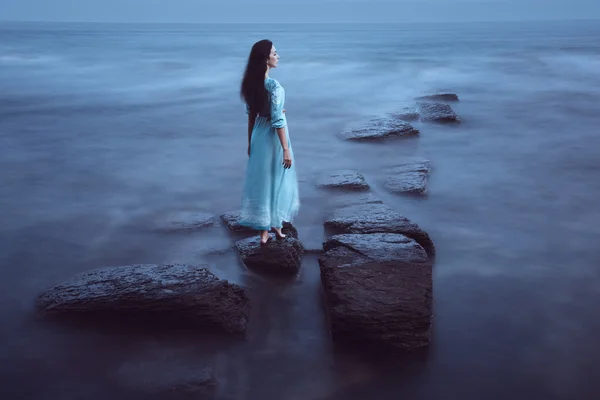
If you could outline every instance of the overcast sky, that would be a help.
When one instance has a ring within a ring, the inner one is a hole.
[[[600,18],[600,0],[307,0],[152,0],[0,0],[0,20],[35,21],[127,22],[259,22],[263,23],[294,22],[402,22],[449,21],[528,20]]]

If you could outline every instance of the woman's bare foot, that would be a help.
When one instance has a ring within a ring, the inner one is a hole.
[[[265,244],[268,242],[269,238],[269,232],[266,230],[262,230],[260,234],[260,240],[261,244]]]
[[[277,228],[273,227],[272,229],[274,230],[278,239],[283,239],[287,236],[282,233],[281,228]]]

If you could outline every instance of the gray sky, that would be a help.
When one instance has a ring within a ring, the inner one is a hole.
[[[600,18],[600,0],[316,0],[260,0],[256,1],[250,0],[0,0],[0,20],[110,22],[254,22],[268,23],[309,22],[404,22],[443,21],[534,20],[561,19]]]

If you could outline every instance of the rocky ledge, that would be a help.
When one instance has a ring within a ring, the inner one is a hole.
[[[458,102],[459,98],[457,94],[448,92],[441,92],[443,93],[439,93],[428,95],[417,97],[416,100],[421,101],[428,101],[451,102]]]
[[[382,140],[387,139],[403,137],[409,137],[418,135],[419,131],[407,122],[401,120],[397,118],[390,118],[382,117],[378,118],[372,119],[363,126],[358,128],[345,131],[340,134],[342,138],[347,140],[364,141]]]
[[[272,274],[285,275],[294,275],[299,271],[305,251],[304,247],[299,240],[291,236],[283,239],[277,240],[273,234],[267,244],[261,245],[259,236],[241,240],[236,242],[236,248],[245,266],[251,269]]]
[[[245,332],[250,307],[249,300],[242,288],[225,280],[221,280],[202,266],[137,264],[136,265],[102,268],[78,274],[71,279],[52,288],[41,294],[37,300],[37,308],[43,315],[67,315],[71,316],[94,315],[131,318],[131,320],[147,319],[156,324],[170,323],[191,325],[201,328],[215,329],[229,333]]]
[[[324,223],[325,227],[333,231],[338,234],[345,234],[396,233],[401,234],[413,239],[424,248],[429,255],[435,254],[435,247],[429,235],[416,224],[398,213],[388,206],[381,203],[375,203],[373,204],[356,204],[334,210],[332,215]]]
[[[374,234],[347,234],[333,236],[323,244],[325,252],[319,259],[321,279],[324,290],[332,338],[336,343],[370,351],[375,348],[390,349],[405,351],[415,350],[429,345],[432,313],[432,266],[424,249],[414,240],[400,234],[372,233]]]
[[[447,123],[459,123],[460,119],[450,106],[446,104],[438,103],[422,102],[418,104],[421,117],[421,120],[426,122]]]
[[[353,170],[341,170],[325,174],[320,177],[317,182],[317,186],[327,188],[357,191],[368,191],[370,188],[362,174]]]
[[[392,192],[397,193],[406,193],[423,195],[427,193],[428,179],[430,171],[430,162],[427,160],[412,160],[391,168],[388,173],[389,175],[385,182],[385,187]]]

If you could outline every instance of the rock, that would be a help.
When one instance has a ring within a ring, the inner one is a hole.
[[[415,121],[419,120],[420,116],[418,109],[414,107],[406,107],[400,111],[396,113],[391,113],[392,117],[408,122]]]
[[[321,187],[336,188],[358,191],[366,191],[370,189],[363,175],[356,171],[352,170],[342,170],[324,175],[318,180],[317,185]]]
[[[153,359],[147,359],[122,363],[111,377],[116,384],[130,391],[154,398],[185,399],[189,398],[204,399],[213,397],[219,384],[213,367],[199,365],[198,359],[187,361],[178,355],[174,356],[162,355],[157,352],[157,356]]]
[[[394,167],[390,171],[390,175],[385,182],[385,187],[389,190],[395,193],[427,194],[427,188],[428,178],[430,171],[430,162],[427,160],[422,160],[420,161],[413,161]]]
[[[259,237],[253,237],[236,242],[236,247],[244,264],[250,269],[254,269],[270,273],[284,275],[291,275],[295,274],[299,271],[305,251],[303,245],[298,239],[291,237],[287,237],[281,240],[276,240],[275,235],[271,235],[271,240],[265,245],[261,246]]]
[[[214,225],[216,219],[214,215],[202,212],[182,211],[171,213],[166,217],[156,222],[156,229],[170,231],[189,231],[207,227]]]
[[[432,266],[423,248],[413,240],[401,234],[351,234],[334,236],[324,244],[325,254],[319,257],[319,264],[331,329],[332,338],[336,343],[364,349],[370,351],[377,348],[409,351],[428,346],[430,341],[432,309]]]
[[[251,234],[258,234],[257,230],[240,225],[239,222],[241,219],[241,211],[231,211],[233,212],[228,212],[221,215],[221,218],[226,224],[231,231],[236,232]],[[285,234],[297,239],[298,237],[298,232],[291,222],[283,222],[282,227],[282,232]]]
[[[360,204],[352,205],[334,210],[333,215],[324,222],[325,227],[335,231],[337,233],[358,234],[381,233],[400,233],[413,239],[418,243],[431,255],[435,254],[435,248],[433,243],[428,234],[424,231],[416,224],[398,213],[386,205],[378,203]]]
[[[380,140],[401,137],[406,137],[418,135],[419,131],[407,122],[394,118],[382,118],[371,119],[365,126],[347,131],[341,133],[342,138],[349,140]]]
[[[460,121],[459,117],[455,113],[449,105],[440,103],[419,103],[421,118],[422,121],[430,122],[445,123],[459,123]]]
[[[416,100],[421,101],[430,101],[451,102],[455,102],[459,101],[458,95],[454,93],[450,93],[446,92],[447,93],[440,93],[429,95],[418,97],[417,96]]]
[[[179,264],[169,265],[135,264],[135,265],[103,268],[81,273],[69,280],[50,289],[38,297],[37,306],[41,313],[48,315],[92,315],[119,316],[135,319],[148,319],[156,324],[164,325],[170,322],[190,324],[196,326],[216,329],[229,333],[237,333],[245,331],[248,320],[249,300],[242,288],[225,280],[221,280],[202,266],[183,265]]]

